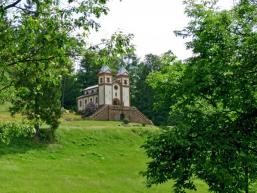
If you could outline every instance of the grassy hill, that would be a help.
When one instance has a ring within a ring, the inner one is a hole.
[[[138,172],[145,170],[147,159],[142,148],[140,148],[149,132],[153,132],[159,128],[152,127],[143,127],[138,124],[132,124],[129,126],[123,126],[118,122],[88,121],[80,120],[80,118],[71,114],[67,114],[63,117],[61,126],[57,133],[58,141],[56,144],[44,145],[39,145],[29,142],[18,142],[7,146],[1,144],[0,151],[0,192],[3,193],[166,193],[171,192],[171,183],[158,186],[149,189],[145,188],[144,179]],[[8,113],[3,110],[0,114],[0,118],[5,120],[14,119],[8,116]],[[206,188],[204,184],[199,182],[199,187],[202,192],[206,192]]]

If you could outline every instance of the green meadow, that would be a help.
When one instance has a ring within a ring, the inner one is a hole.
[[[145,180],[140,174],[146,167],[147,159],[141,146],[149,133],[158,131],[158,127],[148,126],[144,127],[139,124],[131,124],[126,126],[119,122],[110,122],[81,120],[80,117],[73,114],[64,114],[61,125],[57,132],[57,142],[53,144],[39,144],[29,141],[17,141],[7,145],[1,145],[0,150],[0,192],[3,193],[165,193],[172,192],[172,182],[148,188],[145,185]],[[22,117],[10,117],[8,112],[1,107],[0,120],[12,120],[19,119]],[[198,192],[206,192],[207,189],[203,182],[198,182],[199,188]]]

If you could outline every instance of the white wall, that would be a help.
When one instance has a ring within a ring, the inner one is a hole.
[[[99,86],[99,100],[98,98],[99,102],[99,105],[103,105],[105,101],[104,100],[104,86]]]
[[[77,105],[78,111],[83,111],[86,107],[88,103],[92,102],[91,101],[91,99],[93,103],[97,106],[98,106],[98,102],[96,102],[96,97],[99,101],[98,95],[91,95],[93,96],[84,97],[77,100]],[[81,105],[80,107],[80,103],[81,101]],[[87,103],[86,102],[87,100]]]
[[[112,105],[112,85],[105,85],[105,104],[110,105]]]
[[[82,111],[83,109],[83,103],[81,99],[78,99],[77,102],[77,107],[78,111]],[[80,105],[81,102],[81,107]]]
[[[125,106],[129,107],[130,105],[130,98],[129,94],[130,96],[129,87],[123,87],[123,98],[124,106]]]

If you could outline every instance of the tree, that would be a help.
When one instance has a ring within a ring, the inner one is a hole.
[[[192,19],[187,28],[177,34],[184,36],[191,36],[192,40],[186,45],[194,51],[194,57],[190,58],[185,64],[178,64],[153,74],[149,78],[149,82],[160,100],[154,101],[159,109],[169,107],[168,127],[159,134],[149,139],[144,146],[148,156],[153,159],[148,163],[148,169],[144,174],[147,178],[149,185],[161,183],[171,179],[175,180],[175,192],[183,192],[187,189],[195,189],[194,178],[200,178],[208,184],[210,191],[232,193],[249,192],[250,184],[256,180],[257,160],[256,142],[257,130],[257,67],[256,63],[257,45],[256,19],[257,7],[255,1],[242,0],[235,5],[231,11],[221,11],[215,8],[215,2],[207,1],[200,3],[193,1],[187,1],[187,8],[186,12]]]
[[[143,62],[138,62],[137,65],[132,66],[130,70],[131,82],[131,88],[132,104],[138,108],[142,112],[156,124],[158,125],[166,123],[166,119],[168,115],[169,109],[167,110],[162,109],[162,110],[155,111],[154,102],[154,91],[147,83],[147,78],[150,73],[157,72],[166,66],[171,66],[176,60],[176,56],[170,51],[168,51],[160,56],[150,54],[146,55]],[[158,96],[155,100],[159,100]],[[168,108],[170,107],[166,107],[166,109]]]
[[[81,94],[81,88],[82,88],[77,79],[78,77],[76,73],[72,73],[71,75],[63,77],[62,84],[62,105],[65,109],[69,109],[73,111],[76,111],[77,109],[77,102],[76,98]]]
[[[4,41],[0,42],[2,47],[4,47],[3,51],[0,55],[1,64],[0,69],[8,82],[7,86],[11,86],[15,88],[15,96],[12,101],[13,103],[11,110],[13,114],[20,112],[35,124],[37,138],[40,134],[40,124],[45,123],[51,126],[53,132],[58,126],[58,120],[61,115],[61,82],[62,78],[71,72],[72,66],[73,58],[80,54],[84,47],[83,34],[77,34],[78,28],[82,28],[85,30],[79,30],[84,32],[92,28],[99,27],[90,17],[100,17],[101,13],[106,13],[105,0],[90,0],[77,2],[69,1],[61,2],[70,6],[62,6],[56,1],[46,1],[30,0],[26,2],[18,0],[8,4],[9,1],[4,1],[1,6],[1,16],[0,20],[7,29],[0,32],[0,35],[4,35]],[[10,41],[4,45],[5,41]]]
[[[125,34],[121,31],[118,31],[111,35],[110,39],[103,39],[101,43],[100,44],[93,47],[93,49],[98,51],[99,57],[99,62],[102,64],[108,65],[110,67],[115,70],[119,67],[123,66],[127,66],[130,62],[135,56],[135,47],[132,43],[134,36],[133,34]]]

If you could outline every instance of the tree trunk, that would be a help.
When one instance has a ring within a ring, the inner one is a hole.
[[[39,112],[39,96],[38,91],[36,91],[35,98],[34,97],[35,103],[34,111],[35,115],[35,122],[34,126],[36,133],[35,132],[35,136],[38,140],[40,137],[40,125],[39,120],[40,122],[39,115],[40,117]],[[36,78],[36,82],[38,86],[38,78]],[[36,68],[38,68],[38,63],[36,63]]]
[[[34,126],[36,133],[35,132],[35,137],[39,139],[40,137],[40,127],[39,123],[36,123]]]
[[[38,140],[40,137],[40,131],[39,116],[38,118],[39,114],[39,96],[37,93],[35,96],[35,114],[36,118],[34,126],[36,133],[35,132],[35,136]]]
[[[61,105],[64,109],[65,92],[65,89],[66,77],[63,77],[61,83],[62,94],[61,101]]]

